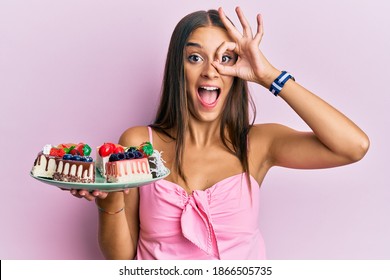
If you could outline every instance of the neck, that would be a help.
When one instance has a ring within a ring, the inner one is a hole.
[[[191,118],[189,122],[188,129],[185,136],[185,140],[188,144],[193,145],[200,148],[205,148],[205,147],[214,145],[217,143],[221,143],[220,134],[220,121],[208,122],[201,122],[192,118]]]

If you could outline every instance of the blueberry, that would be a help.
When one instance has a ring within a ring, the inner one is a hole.
[[[127,152],[133,152],[137,150],[136,147],[132,147],[128,148]]]
[[[64,160],[71,160],[73,156],[70,154],[66,154],[61,158]]]
[[[72,160],[77,161],[81,161],[81,156],[77,155],[73,155],[71,159]]]
[[[110,163],[111,162],[120,160],[119,159],[117,155],[118,154],[111,154],[109,158]]]
[[[133,152],[135,156],[135,159],[142,158],[143,157],[142,153],[138,151],[135,151]]]
[[[126,158],[126,157],[124,153],[118,153],[117,156],[119,160],[127,159]]]
[[[84,161],[89,162],[93,162],[93,158],[89,156],[87,156],[83,158],[86,160]]]
[[[92,162],[93,161],[92,157],[86,156],[81,156],[80,161],[87,162]]]
[[[134,159],[135,157],[134,153],[133,152],[129,152],[129,151],[125,153],[126,159]]]

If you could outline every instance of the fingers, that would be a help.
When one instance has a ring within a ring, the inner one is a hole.
[[[238,53],[239,50],[237,50],[237,44],[234,42],[223,42],[219,48],[217,49],[216,56],[216,60],[212,62],[212,65],[217,69],[218,73],[222,74],[223,75],[235,76],[236,74],[236,70],[233,66],[236,59],[234,57],[234,62],[227,62],[225,65],[223,61],[223,56],[227,53],[225,52],[232,51]]]
[[[88,200],[88,201],[92,201],[96,199],[94,198],[101,198],[103,199],[107,197],[108,193],[99,191],[97,190],[90,192],[87,190],[75,190],[73,189],[69,192],[75,197],[80,198],[84,198]]]
[[[228,51],[232,51],[236,53],[240,52],[239,51],[237,48],[237,44],[234,42],[225,42],[227,41],[223,42],[217,50],[216,52],[216,56],[219,62],[222,62],[222,58],[224,54]]]
[[[230,36],[232,36],[233,39],[238,40],[242,37],[241,33],[238,31],[226,16],[222,8],[220,7],[218,10],[218,12],[222,22],[227,30]]]
[[[254,42],[255,40],[258,45],[259,45],[262,38],[264,34],[263,20],[261,14],[258,14],[257,17],[257,32],[254,38]]]
[[[69,191],[75,197],[80,198],[84,198],[88,200],[88,201],[92,201],[96,199],[96,198],[105,199],[108,195],[108,193],[106,192],[101,191],[97,190],[92,191],[84,190],[77,190],[73,189]],[[128,194],[130,190],[128,189],[126,189],[122,191],[124,194]]]
[[[236,76],[236,70],[234,66],[226,66],[219,63],[215,61],[211,63],[217,70],[219,74],[229,76]]]
[[[236,40],[241,38],[242,36],[250,38],[253,38],[253,34],[252,29],[249,23],[240,7],[236,7],[236,13],[241,24],[243,29],[243,36],[226,16],[222,8],[219,8],[218,10],[221,20],[231,36]]]
[[[253,36],[252,28],[251,27],[243,12],[240,7],[237,7],[236,10],[237,15],[241,24],[243,28],[243,35],[242,35],[226,16],[222,8],[219,8],[218,10],[221,20],[228,31],[228,33],[234,38],[232,39],[238,40],[243,37],[252,38],[253,38],[259,45],[261,40],[264,33],[263,22],[262,16],[259,13],[257,16],[257,31],[254,37]]]
[[[243,35],[246,37],[252,38],[253,36],[252,30],[240,7],[237,7],[236,10],[237,15],[241,24],[243,28]]]
[[[84,198],[90,201],[91,201],[95,198],[89,191],[85,190],[71,190],[70,193],[74,196],[78,198]]]
[[[237,76],[236,71],[236,67],[222,64],[217,61],[213,61],[212,64],[217,70],[219,74],[229,76]]]

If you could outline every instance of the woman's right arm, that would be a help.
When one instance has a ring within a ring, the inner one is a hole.
[[[99,223],[98,236],[100,248],[106,259],[134,259],[136,255],[139,231],[139,195],[138,188],[128,189],[122,192],[114,192],[108,193],[97,191],[90,193],[84,190],[77,191],[72,189],[71,193],[77,197],[82,197],[90,201],[95,200],[99,210]],[[143,142],[147,141],[148,137],[147,129],[144,127],[135,127],[129,129],[123,133],[118,143],[126,147],[133,146],[137,146]],[[123,208],[125,209],[119,212]]]
[[[138,239],[139,225],[138,207],[139,203],[138,189],[132,189],[127,192],[129,193],[117,192],[109,193],[105,199],[96,198],[96,202],[99,208],[105,210],[99,210],[99,222],[98,237],[101,250],[106,259],[134,259],[136,252]],[[116,212],[124,207],[124,210],[117,213]]]
[[[104,256],[108,259],[132,259],[136,256],[139,230],[139,195],[138,188],[129,189],[124,192],[116,192],[110,193],[103,199],[97,197],[96,202],[98,206],[106,211],[99,211],[99,244]],[[132,146],[137,146],[149,139],[146,127],[134,127],[125,131],[120,137],[119,144],[127,147]],[[108,214],[108,212],[116,212],[124,207],[124,210],[116,214]]]
[[[113,192],[109,193],[96,190],[91,193],[86,190],[70,190],[71,194],[79,198],[84,198],[90,201],[95,200],[99,214],[98,237],[99,245],[102,252],[106,259],[134,259],[136,254],[139,229],[139,198],[138,189],[128,189],[121,192]]]

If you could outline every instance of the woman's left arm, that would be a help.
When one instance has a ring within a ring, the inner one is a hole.
[[[279,95],[282,99],[286,101],[290,106],[306,123],[313,131],[315,135],[305,134],[301,136],[308,139],[306,141],[322,142],[317,144],[307,145],[311,149],[299,151],[310,155],[324,155],[324,167],[335,164],[336,165],[346,164],[358,161],[365,155],[369,147],[369,140],[367,135],[353,122],[343,114],[323,100],[294,81],[289,80],[284,86]],[[290,133],[292,139],[289,139],[289,134],[279,136],[280,145],[275,146],[276,151],[274,153],[278,154],[282,152],[288,153],[285,149],[290,150],[294,148],[290,146],[296,144],[293,140],[295,133]],[[283,158],[280,154],[277,158]],[[330,152],[323,151],[324,148]],[[333,159],[338,162],[333,163]]]
[[[279,125],[272,125],[264,126],[261,133],[266,133],[269,140],[269,157],[270,165],[276,165],[294,168],[323,168],[347,164],[360,160],[367,152],[369,145],[369,140],[367,136],[360,128],[344,115],[326,102],[291,79],[289,79],[278,95],[307,123],[313,132],[301,132]],[[269,89],[273,81],[282,73],[271,65],[258,48],[263,35],[263,25],[261,16],[257,15],[257,33],[253,36],[251,29],[240,8],[235,9],[243,29],[243,35],[238,31],[226,17],[220,7],[219,14],[233,41],[225,43],[218,50],[217,55],[219,59],[227,50],[234,51],[238,56],[236,64],[232,66],[224,66],[217,61],[213,64],[221,74],[236,76],[246,80],[258,83]],[[251,134],[257,138],[255,133]]]
[[[291,107],[307,124],[312,130],[312,132],[300,132],[284,126],[275,124],[264,125],[260,125],[259,129],[255,128],[252,135],[254,140],[261,138],[268,138],[268,162],[270,166],[274,165],[287,167],[308,169],[333,167],[352,163],[358,161],[363,158],[369,147],[369,140],[366,134],[352,121],[340,112],[320,98],[292,80],[288,80],[279,94],[279,96],[288,103]]]

